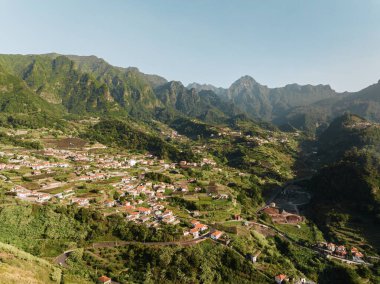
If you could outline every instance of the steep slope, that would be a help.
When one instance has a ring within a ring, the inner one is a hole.
[[[69,59],[75,62],[78,66],[78,68],[84,72],[90,73],[94,73],[99,78],[104,75],[112,73],[121,75],[133,71],[139,74],[143,80],[144,79],[154,88],[167,83],[166,79],[160,76],[152,74],[147,74],[140,72],[137,68],[133,67],[125,68],[112,66],[104,60],[95,56],[84,56],[70,55],[66,55]]]
[[[378,250],[380,249],[380,239],[368,239],[367,234],[370,230],[379,236],[380,208],[380,126],[353,115],[345,115],[335,119],[321,136],[319,142],[318,158],[326,164],[310,182],[310,187],[314,195],[310,208],[310,215],[324,230],[333,241],[340,241],[344,236],[340,232],[355,232],[359,236],[349,241],[361,240],[360,245],[364,245],[367,241]]]
[[[244,76],[232,84],[227,91],[226,98],[234,103],[234,104],[252,117],[258,117],[265,120],[271,120],[272,108],[269,98],[269,93],[270,89],[268,87],[258,84],[252,77],[248,76]]]
[[[333,90],[327,85],[319,85],[315,86],[309,85],[302,86],[297,84],[291,84],[284,87],[276,88],[269,88],[256,82],[251,76],[243,76],[232,84],[228,89],[218,88],[211,85],[201,85],[196,83],[190,84],[187,88],[193,88],[198,91],[205,90],[211,90],[226,100],[232,102],[240,109],[252,118],[259,118],[266,121],[271,121],[278,125],[289,123],[295,124],[295,127],[300,128],[307,122],[307,117],[304,122],[298,116],[295,120],[289,113],[295,108],[303,108],[322,100],[342,96]]]
[[[20,250],[13,246],[2,243],[0,243],[0,273],[1,277],[0,282],[13,284],[24,283],[33,283],[37,284],[52,283],[61,283],[61,271],[59,268],[55,267],[47,261]]]
[[[73,62],[64,56],[53,57],[42,55],[18,56],[10,55],[1,55],[0,61],[16,76],[25,81],[32,90],[47,101],[51,103],[64,105],[69,112],[83,114],[89,112],[102,112],[114,110],[118,110],[117,105],[113,103],[113,99],[106,85],[99,82],[89,74],[79,72]]]
[[[226,89],[220,87],[216,87],[210,84],[200,84],[195,82],[187,85],[186,88],[190,90],[190,89],[194,89],[199,92],[202,91],[212,91],[216,94],[221,96],[225,96],[227,91]]]
[[[330,125],[321,135],[319,138],[319,155],[329,159],[329,161],[337,161],[341,159],[345,153],[353,148],[357,149],[370,148],[375,151],[380,151],[380,129],[379,125],[370,122],[358,116],[349,114],[346,114],[335,119]]]
[[[1,55],[0,60],[12,73],[25,81],[29,86],[33,90],[46,100],[56,104],[62,104],[67,108],[69,112],[81,114],[90,113],[128,113],[138,116],[148,116],[152,114],[155,107],[159,104],[147,79],[137,70],[132,68],[126,69],[114,67],[102,60],[95,57],[71,57],[77,60],[75,62],[68,57],[55,54],[48,54],[46,55],[31,55],[27,56],[9,55]],[[151,81],[158,80],[153,75]]]
[[[129,68],[114,67],[102,59],[92,56],[80,56],[68,55],[67,57],[74,61],[82,72],[87,72],[92,74],[101,82],[105,83],[108,87],[113,98],[126,110],[133,115],[138,116],[147,116],[148,112],[151,115],[156,107],[161,106],[155,95],[152,89],[166,83],[166,79],[156,75],[149,75],[142,73],[136,68],[131,67]]]
[[[0,65],[0,112],[1,124],[5,126],[26,126],[31,128],[44,126],[49,127],[59,126],[61,122],[60,118],[64,113],[63,108],[49,103],[37,95],[31,90],[29,88],[25,82],[10,74]]]
[[[198,92],[196,89],[187,89],[179,82],[173,81],[154,89],[157,96],[165,106],[166,108],[173,109],[189,117],[194,117],[207,122],[216,123],[221,123],[234,116],[240,113],[240,112],[232,103],[224,101],[212,91],[208,90],[202,90]]]
[[[189,148],[178,149],[177,147],[163,140],[152,133],[147,133],[139,129],[137,129],[123,121],[114,119],[112,120],[103,120],[92,127],[82,136],[91,140],[99,142],[106,145],[115,146],[144,151],[148,151],[162,158],[167,158],[174,161],[187,160],[194,160],[195,156]]]
[[[380,83],[378,83],[368,87],[356,93],[346,93],[335,95],[329,98],[320,100],[314,103],[300,107],[296,107],[289,110],[288,112],[274,120],[275,123],[280,125],[283,124],[288,123],[297,128],[307,130],[313,132],[320,126],[332,121],[335,118],[342,115],[347,112],[358,115],[365,118],[376,122],[380,122]]]
[[[0,55],[0,63],[6,73],[12,75],[25,82],[29,89],[51,104],[63,105],[68,112],[78,114],[131,116],[142,119],[148,120],[154,117],[168,121],[184,116],[201,120],[208,123],[224,123],[235,116],[243,113],[251,119],[258,119],[273,123],[285,129],[302,129],[314,134],[316,130],[323,130],[332,119],[348,111],[374,121],[380,121],[380,83],[376,84],[356,93],[336,93],[329,85],[305,86],[293,84],[280,88],[270,88],[260,84],[249,76],[245,76],[236,81],[227,90],[210,85],[190,84],[186,89],[180,82],[168,82],[160,76],[144,74],[136,68],[128,68],[114,67],[102,59],[92,56],[61,55],[52,53],[43,55]]]
[[[364,89],[356,93],[351,94],[333,105],[332,112],[335,113],[340,113],[348,111],[377,122],[380,122],[380,80],[379,82]]]

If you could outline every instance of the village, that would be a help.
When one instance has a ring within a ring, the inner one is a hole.
[[[179,175],[179,169],[200,168],[207,164],[215,167],[216,163],[211,159],[204,157],[200,163],[191,163],[183,160],[178,163],[167,162],[150,154],[127,153],[114,155],[107,152],[107,147],[97,145],[93,148],[57,147],[46,148],[40,151],[27,151],[21,148],[3,149],[0,153],[0,177],[8,195],[24,202],[43,204],[49,203],[93,208],[107,216],[113,214],[122,214],[127,221],[143,224],[148,227],[158,227],[162,224],[177,225],[184,221],[189,222],[190,226],[184,227],[183,234],[184,238],[190,237],[196,239],[206,235],[215,240],[219,239],[224,233],[213,229],[210,231],[208,226],[193,219],[201,214],[197,211],[191,212],[182,212],[180,219],[176,214],[167,199],[172,196],[182,196],[186,194],[201,194],[213,200],[226,200],[231,198],[230,194],[216,191],[205,193],[205,189],[198,185],[195,179],[184,179],[178,178],[171,180],[164,174],[183,177]]]
[[[18,201],[43,205],[50,203],[94,209],[105,216],[116,214],[124,216],[125,221],[159,229],[165,225],[179,225],[182,231],[182,240],[202,241],[208,239],[225,246],[230,246],[231,236],[221,227],[215,226],[215,222],[226,223],[230,221],[239,222],[244,226],[254,229],[253,223],[241,218],[241,209],[236,200],[236,194],[228,187],[216,182],[226,172],[211,156],[207,155],[207,145],[195,145],[192,150],[202,156],[200,162],[180,161],[176,163],[161,159],[151,154],[127,151],[121,153],[98,143],[89,145],[75,138],[65,138],[59,140],[60,145],[50,143],[42,150],[30,150],[14,147],[3,147],[0,151],[0,179],[6,195]],[[274,224],[293,226],[300,229],[305,220],[299,208],[308,203],[311,196],[296,185],[290,184],[283,187],[266,206],[260,209],[258,216],[265,214],[269,216]],[[333,250],[331,244],[318,243],[313,249],[331,257],[341,259],[353,264],[365,264],[363,253],[354,248],[349,252],[342,246],[335,246]],[[247,142],[259,145],[270,143],[287,143],[286,139],[269,137],[267,139],[246,135]],[[173,200],[182,200],[186,202],[197,202],[206,208],[214,208],[214,213],[211,209],[197,210],[189,210],[178,206]],[[315,283],[304,278],[293,278],[280,273],[274,279],[276,283],[291,281],[295,283]],[[190,177],[185,174],[190,169],[209,173],[208,179]],[[245,257],[253,263],[258,262],[261,251],[257,251]],[[229,176],[244,177],[246,173],[236,170],[228,172]],[[225,135],[241,137],[242,133],[230,132],[218,133],[218,137]],[[112,283],[109,277],[103,276],[99,278],[99,283]],[[168,134],[177,139],[183,139],[176,132]],[[275,231],[281,237],[287,236]],[[261,227],[271,228],[257,223]]]

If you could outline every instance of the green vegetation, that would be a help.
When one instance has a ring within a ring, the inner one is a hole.
[[[108,145],[113,145],[115,146],[144,151],[148,151],[162,158],[168,158],[175,161],[186,160],[190,161],[196,158],[189,148],[179,149],[175,146],[164,141],[155,135],[143,132],[133,128],[126,123],[120,120],[104,120],[92,127],[83,137]]]
[[[1,283],[12,283],[16,284],[21,283],[61,283],[61,270],[47,261],[22,251],[10,245],[0,243],[0,264]]]
[[[10,145],[22,147],[29,149],[34,149],[39,150],[43,149],[43,147],[39,141],[33,140],[35,141],[22,140],[12,136],[8,135],[4,133],[0,132],[0,143],[8,145]]]
[[[321,160],[327,163],[310,182],[309,188],[315,193],[309,210],[309,215],[325,233],[328,239],[337,242],[356,245],[368,253],[372,254],[380,251],[380,244],[377,237],[373,237],[380,220],[380,209],[379,180],[380,159],[378,150],[380,132],[378,127],[356,116],[346,115],[333,122],[320,139],[320,154]]]
[[[267,277],[261,272],[256,270],[252,264],[246,261],[243,257],[232,250],[208,241],[195,246],[189,247],[172,246],[160,247],[155,247],[139,245],[130,245],[126,247],[92,249],[70,257],[69,265],[71,270],[79,271],[90,279],[96,280],[95,270],[108,275],[117,281],[123,282],[146,283],[156,283],[160,282],[171,283],[177,283],[180,281],[184,283],[213,283],[217,282],[230,283],[237,281],[240,283],[272,283],[272,279]]]
[[[149,241],[173,241],[182,235],[182,231],[177,227],[169,225],[160,230],[128,222],[121,216],[114,215],[106,217],[94,210],[72,206],[65,207],[61,206],[47,205],[43,206],[37,205],[14,204],[5,206],[0,208],[0,222],[2,225],[2,229],[0,233],[0,241],[14,245],[35,255],[44,256],[55,256],[67,249],[73,247],[82,247],[88,243],[105,236],[112,235],[118,239],[124,240]]]
[[[328,86],[307,86],[289,85],[283,88],[269,89],[246,76],[237,81],[227,90],[194,85],[190,90],[178,82],[168,82],[159,76],[142,74],[137,68],[117,68],[98,58],[48,54],[44,55],[0,55],[0,141],[2,145],[0,205],[0,240],[33,254],[50,260],[68,249],[75,249],[67,261],[68,268],[63,268],[63,283],[92,283],[103,273],[120,282],[143,283],[272,283],[274,275],[281,273],[296,277],[306,277],[321,283],[377,283],[380,269],[373,259],[374,266],[349,268],[326,259],[313,248],[314,243],[325,240],[358,247],[366,256],[380,253],[378,225],[380,221],[380,127],[354,115],[345,115],[334,120],[328,128],[326,123],[337,114],[374,101],[373,110],[365,107],[358,112],[378,121],[378,84],[356,94],[337,94]],[[264,198],[273,195],[275,186],[282,186],[299,174],[299,169],[314,170],[307,162],[302,163],[300,149],[306,137],[295,129],[303,129],[311,134],[326,128],[318,138],[318,154],[313,150],[301,154],[309,157],[314,165],[323,165],[311,180],[302,182],[312,194],[312,203],[305,206],[308,220],[298,226],[273,224],[269,214],[258,219],[257,211],[264,205]],[[10,282],[58,283],[61,278],[60,270],[42,260],[0,243],[0,272]],[[208,240],[192,246],[143,245],[144,242],[170,242],[192,238],[183,234],[191,229],[190,219],[197,219],[208,226],[210,231],[217,229],[224,231],[223,241],[219,243]],[[17,186],[47,194],[50,199],[45,205],[36,195],[22,202],[11,189]],[[127,202],[136,207],[152,207],[148,220],[126,221],[135,216]],[[104,241],[132,241],[128,246],[97,248],[90,244]],[[68,162],[71,166],[56,165],[40,170],[30,169],[33,163]],[[79,149],[68,154],[63,150],[56,156],[45,153],[44,149]],[[171,184],[160,187],[162,194],[156,196],[148,182]],[[71,205],[73,197],[86,199],[89,204],[82,207]],[[267,123],[257,122],[257,118],[273,121],[290,133],[286,133]],[[270,224],[269,228],[257,226],[244,220],[256,220]],[[160,209],[176,216],[175,220],[161,217]],[[258,263],[253,263],[245,257],[259,252]],[[140,161],[130,169],[127,160],[133,158]],[[187,165],[183,162],[173,170],[170,162],[190,161]],[[134,190],[145,186],[148,190],[135,194]],[[84,181],[99,173],[102,178]]]

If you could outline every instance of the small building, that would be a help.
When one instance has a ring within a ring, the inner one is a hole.
[[[223,234],[223,232],[217,230],[215,231],[211,234],[211,239],[216,240],[218,240]]]
[[[208,226],[204,224],[199,223],[195,225],[194,228],[196,228],[200,230],[202,232],[208,229]]]
[[[151,214],[151,210],[147,208],[143,207],[140,207],[136,210],[138,210],[140,214],[147,215]]]
[[[234,220],[239,221],[243,220],[242,219],[242,218],[239,214],[235,214],[234,216]]]
[[[261,253],[261,251],[257,251],[253,254],[249,254],[248,253],[247,258],[253,262],[253,263],[257,262],[257,259],[258,257]]]
[[[201,216],[201,213],[198,211],[193,211],[192,214],[193,217],[197,217]]]
[[[191,220],[191,223],[193,227],[196,227],[197,224],[199,224],[201,223],[197,220]]]
[[[336,255],[344,257],[347,254],[346,249],[343,245],[339,245],[341,246],[336,247],[335,252]]]
[[[173,216],[173,212],[170,210],[165,210],[163,214],[162,215],[163,218]]]
[[[361,259],[365,256],[360,252],[358,251],[353,253],[352,254],[352,260],[358,262],[362,262],[363,260]]]
[[[198,238],[199,236],[199,229],[197,228],[192,228],[189,232],[194,238]]]
[[[275,282],[279,284],[283,283],[283,281],[286,281],[287,277],[285,274],[280,274],[276,276],[275,277]]]
[[[108,277],[103,275],[104,276],[102,276],[98,278],[98,283],[106,284],[110,284],[112,283],[112,279]]]
[[[331,243],[328,243],[327,245],[327,249],[332,252],[334,252],[336,247],[335,244]]]
[[[108,207],[112,207],[115,206],[116,202],[113,200],[107,200],[104,202],[104,206]]]

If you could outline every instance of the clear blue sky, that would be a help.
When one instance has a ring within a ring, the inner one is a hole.
[[[274,87],[292,83],[329,84],[338,91],[355,91],[377,82],[380,77],[380,0],[102,0],[0,0],[0,53],[20,53],[25,54],[55,52],[66,54],[96,55],[117,66],[137,66],[142,72],[159,74],[170,80],[179,80],[186,84],[194,81],[226,87],[243,75],[250,75],[263,84]]]

